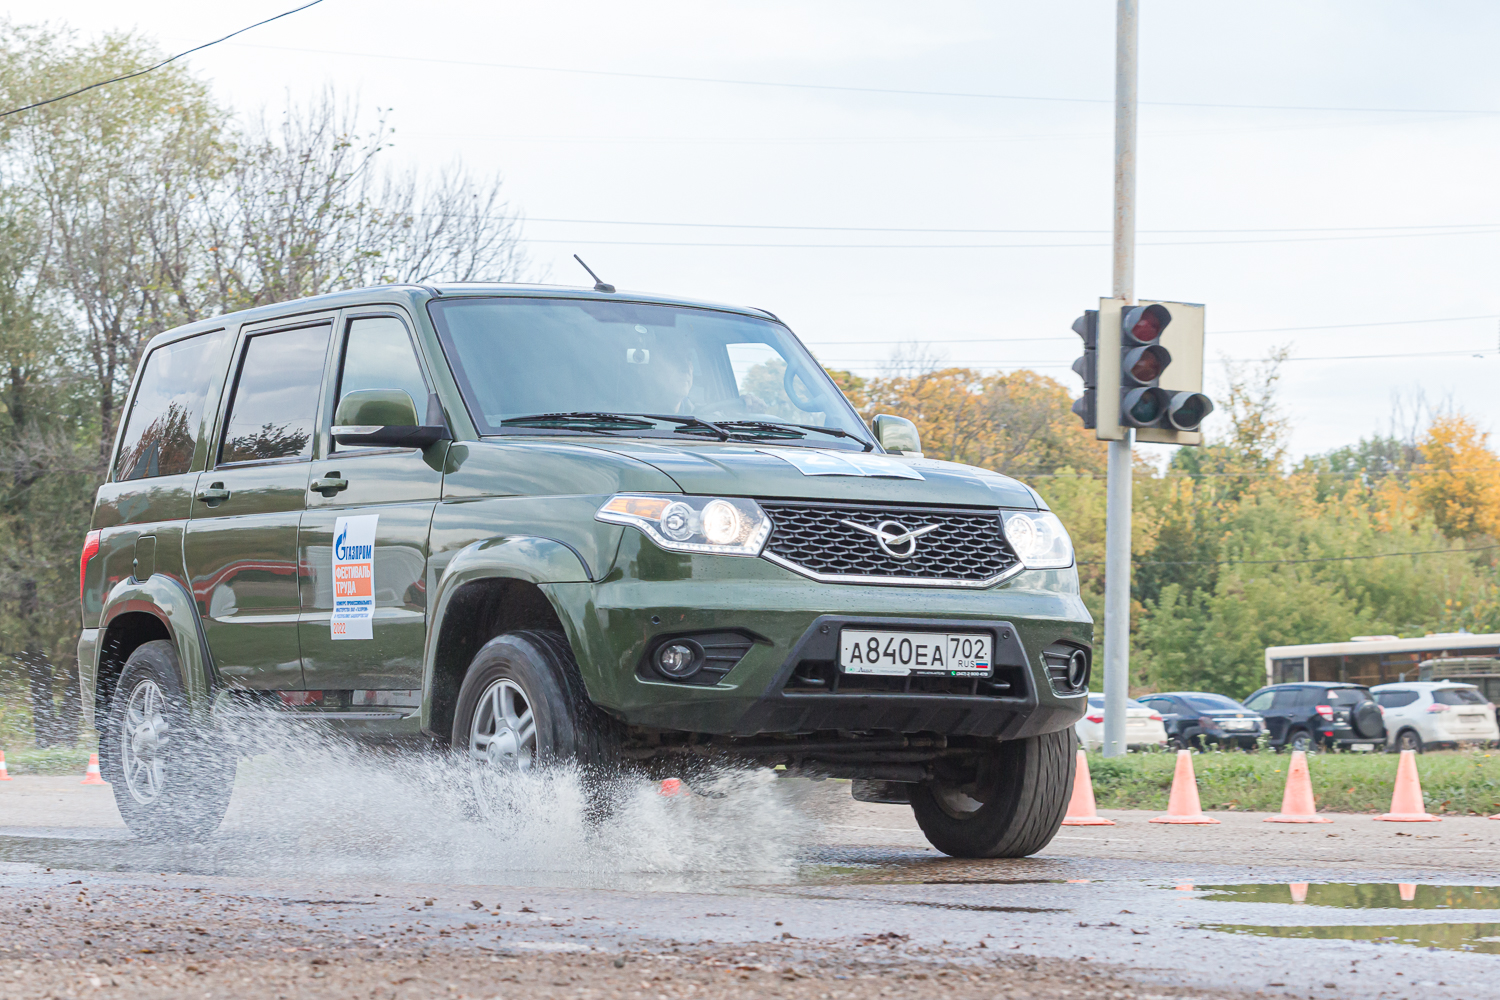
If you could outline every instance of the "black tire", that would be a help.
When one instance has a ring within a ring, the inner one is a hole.
[[[1284,744],[1285,748],[1289,750],[1298,750],[1309,751],[1314,749],[1314,740],[1310,731],[1302,728],[1296,728],[1289,732]]]
[[[177,655],[171,641],[159,640],[144,643],[130,654],[115,688],[100,739],[101,774],[111,785],[120,814],[135,836],[151,840],[184,841],[204,839],[218,829],[233,791],[236,759],[216,740],[210,719],[191,713],[182,683]]]
[[[1425,746],[1419,734],[1411,729],[1403,729],[1398,734],[1393,743],[1393,752],[1398,752],[1409,749],[1415,751],[1420,754],[1424,752]]]
[[[620,724],[590,703],[569,644],[562,634],[540,631],[517,631],[492,639],[476,653],[466,673],[458,695],[451,736],[451,748],[481,764],[527,770],[562,764],[577,764],[590,778],[611,777],[618,773]],[[503,739],[487,739],[482,746],[476,745],[475,720],[484,725],[484,697],[498,692],[517,691],[530,713],[531,733],[516,734],[514,755],[507,754],[510,744]]]
[[[1071,729],[1019,740],[1004,741],[979,759],[977,769],[966,775],[952,775],[911,787],[910,796],[915,819],[932,845],[949,856],[971,858],[1025,857],[1043,849],[1058,832],[1071,796],[1076,766],[1076,736]]]

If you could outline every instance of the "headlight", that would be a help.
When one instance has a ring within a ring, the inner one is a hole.
[[[1043,511],[1031,512],[1005,510],[1001,512],[1005,537],[1027,569],[1062,569],[1073,565],[1074,555],[1070,538],[1061,521],[1052,513]]]
[[[618,494],[604,504],[595,515],[598,521],[636,526],[662,548],[670,551],[752,556],[759,554],[771,530],[771,521],[755,501],[749,499],[639,494]]]

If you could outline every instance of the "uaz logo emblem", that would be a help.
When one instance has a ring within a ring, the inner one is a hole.
[[[933,524],[909,530],[899,522],[891,520],[884,520],[873,526],[845,519],[841,523],[874,536],[876,543],[882,551],[893,558],[903,560],[911,558],[917,551],[917,538],[939,528],[941,524]]]

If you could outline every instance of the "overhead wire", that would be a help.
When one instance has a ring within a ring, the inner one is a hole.
[[[318,4],[324,0],[311,0],[301,6],[262,20],[217,39],[199,45],[179,53],[152,65],[133,72],[93,83],[69,92],[0,113],[0,118],[6,117],[67,99],[92,90],[145,75],[187,56],[223,42],[253,29],[299,12]]]

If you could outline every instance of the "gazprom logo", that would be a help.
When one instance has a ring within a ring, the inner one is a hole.
[[[372,545],[346,545],[347,528],[336,536],[334,545],[335,557],[340,561],[348,561],[369,560],[372,556]]]

